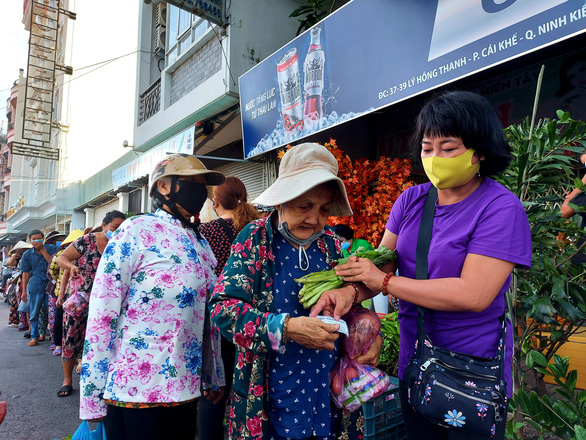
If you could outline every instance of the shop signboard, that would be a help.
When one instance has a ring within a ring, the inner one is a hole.
[[[224,11],[225,7],[224,0],[164,0],[169,4],[201,17],[216,25],[221,26],[225,25],[225,16]]]
[[[245,158],[250,158],[424,92],[584,32],[586,28],[586,5],[583,1],[567,0],[445,0],[423,1],[385,0],[353,0],[325,19],[287,44],[239,78],[241,114]]]

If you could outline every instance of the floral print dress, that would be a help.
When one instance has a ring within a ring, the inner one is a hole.
[[[89,233],[77,239],[71,244],[80,255],[75,263],[79,269],[80,275],[77,287],[78,291],[89,293],[91,292],[95,276],[101,257],[97,244],[95,234]],[[73,317],[64,312],[63,319],[62,360],[66,362],[75,361],[82,354],[87,322],[87,309],[79,316]],[[68,285],[67,291],[64,298],[64,302],[72,295],[75,290],[73,279],[70,278]]]
[[[81,375],[80,419],[93,419],[107,414],[106,400],[114,404],[127,403],[132,406],[138,403],[161,404],[188,402],[201,396],[201,387],[217,389],[225,384],[221,360],[219,333],[215,332],[213,326],[208,334],[204,336],[204,321],[207,292],[212,289],[216,279],[214,272],[216,260],[206,240],[197,238],[192,230],[183,228],[182,223],[170,214],[159,209],[156,213],[128,218],[113,235],[105,250],[96,275],[90,304]]]

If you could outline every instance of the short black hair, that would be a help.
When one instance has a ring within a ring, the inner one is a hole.
[[[107,225],[111,223],[114,219],[119,218],[124,220],[126,219],[126,215],[120,211],[116,210],[112,210],[112,211],[107,212],[103,220],[103,222]]]
[[[352,229],[346,225],[342,224],[338,224],[333,227],[334,231],[338,236],[342,237],[347,240],[353,239],[354,235],[354,233],[353,229]]]
[[[480,162],[480,176],[487,176],[495,175],[507,169],[512,159],[511,148],[507,141],[501,124],[495,112],[487,99],[476,93],[464,91],[451,91],[436,95],[426,102],[416,119],[416,128],[411,140],[411,152],[413,159],[420,160],[421,151],[423,138],[427,136],[436,137],[459,137],[467,148],[473,148],[479,156],[486,158]]]
[[[29,240],[33,235],[37,235],[40,234],[42,238],[44,238],[44,234],[41,230],[35,229],[34,229],[29,232],[28,236]]]

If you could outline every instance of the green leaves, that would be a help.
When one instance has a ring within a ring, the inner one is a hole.
[[[344,282],[342,277],[336,275],[335,270],[331,269],[327,269],[321,271],[308,274],[298,279],[295,279],[296,282],[304,284],[298,295],[300,300],[301,305],[305,308],[311,308],[320,298],[322,293],[326,291],[336,289],[342,286]],[[359,247],[356,251],[351,254],[352,257],[368,258],[379,268],[386,264],[395,260],[397,256],[396,251],[392,251],[384,246],[379,246],[376,250],[365,251],[363,247]],[[348,261],[349,257],[338,260],[338,264],[343,264]]]
[[[298,19],[300,24],[297,30],[297,34],[298,36],[301,32],[310,28],[328,15],[327,6],[332,0],[306,0],[307,5],[301,6],[292,12],[289,17],[295,18],[296,17],[303,17]]]
[[[554,353],[586,320],[586,268],[572,265],[571,258],[576,251],[577,238],[585,233],[577,223],[562,218],[559,209],[566,195],[574,188],[583,188],[581,180],[576,178],[575,156],[584,152],[586,145],[586,123],[572,119],[570,113],[559,110],[556,119],[543,119],[535,122],[532,128],[529,119],[505,129],[505,134],[512,148],[513,160],[509,168],[497,180],[515,194],[521,200],[529,221],[532,241],[532,267],[526,271],[515,271],[514,304],[514,317],[521,332],[515,351],[519,372],[522,353],[527,352],[525,362],[537,380],[536,389],[545,390],[543,375],[551,375],[558,386],[553,397],[523,390],[520,375],[516,377],[519,391],[511,406],[523,417],[523,421],[533,426],[541,435],[547,432],[570,438],[584,436],[583,429],[576,430],[575,426],[584,427],[586,393],[575,398],[576,371],[569,371],[569,361]],[[512,438],[520,427],[512,421],[507,428],[507,435]]]
[[[396,375],[397,371],[400,339],[400,333],[398,317],[398,312],[394,312],[386,315],[381,318],[381,330],[383,334],[383,346],[382,346],[379,358],[379,367],[389,375]]]
[[[528,352],[526,359],[527,366],[531,368],[536,367],[540,371],[551,376],[558,385],[554,391],[559,397],[545,395],[540,397],[535,391],[528,392],[521,388],[511,403],[511,409],[523,416],[524,421],[534,427],[539,433],[543,434],[548,432],[561,437],[572,439],[580,439],[586,433],[580,427],[584,426],[586,419],[586,391],[576,392],[577,370],[569,370],[569,361],[568,357],[561,358],[558,354],[553,356],[553,362],[548,364],[543,355],[536,351]],[[512,437],[519,428],[512,419],[507,428],[507,433]]]

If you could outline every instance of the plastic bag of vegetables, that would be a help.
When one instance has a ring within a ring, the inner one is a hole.
[[[330,395],[337,406],[352,411],[358,409],[362,404],[375,398],[387,391],[390,381],[389,376],[377,368],[369,365],[358,364],[353,358],[365,354],[379,333],[381,324],[377,315],[369,310],[358,307],[349,312],[342,318],[347,322],[349,330],[349,336],[340,335],[342,353],[330,375]]]
[[[310,308],[317,303],[323,292],[341,287],[344,282],[342,277],[337,276],[334,269],[327,269],[322,271],[311,273],[295,280],[296,282],[304,284],[298,295],[300,302],[304,308]],[[338,260],[336,264],[343,264],[347,262],[349,258],[354,257],[367,258],[373,262],[379,268],[396,259],[396,251],[392,251],[384,246],[380,246],[374,250],[365,251],[363,247],[359,247],[355,252],[348,257]]]
[[[75,279],[70,279],[70,287],[72,292],[67,300],[62,304],[63,311],[72,317],[77,320],[81,319],[83,316],[87,314],[87,309],[89,305],[89,294],[78,290],[78,288],[81,284],[82,280],[80,276],[79,278]]]

